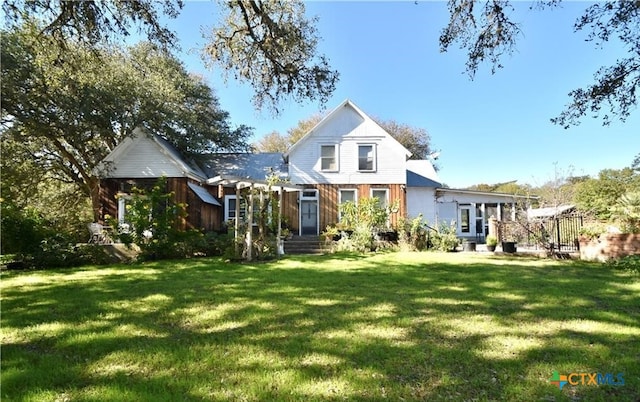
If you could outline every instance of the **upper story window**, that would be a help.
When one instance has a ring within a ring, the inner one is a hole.
[[[358,146],[358,170],[365,172],[372,172],[376,170],[376,147],[372,144],[362,144]]]
[[[320,155],[321,169],[323,171],[329,171],[338,172],[338,144],[333,144],[331,145],[321,145]]]

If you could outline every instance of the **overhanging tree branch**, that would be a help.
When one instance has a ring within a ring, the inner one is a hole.
[[[237,79],[250,83],[256,91],[253,100],[257,108],[268,107],[274,112],[278,113],[278,103],[282,98],[290,97],[299,102],[310,100],[319,100],[321,104],[325,103],[335,88],[339,72],[331,70],[325,57],[317,54],[318,36],[314,25],[316,19],[307,19],[304,14],[304,4],[300,1],[287,1],[281,0],[263,1],[237,0],[226,4],[230,14],[222,26],[213,30],[209,38],[209,45],[204,49],[203,56],[208,63],[222,66],[227,79],[231,73]]]

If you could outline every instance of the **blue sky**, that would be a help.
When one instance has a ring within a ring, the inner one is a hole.
[[[329,58],[332,67],[340,72],[340,81],[326,108],[330,110],[348,97],[370,116],[393,120],[428,130],[434,148],[442,151],[438,161],[442,181],[453,187],[466,187],[474,184],[510,181],[540,185],[553,178],[555,166],[564,171],[593,175],[602,169],[627,167],[640,151],[640,110],[625,122],[603,127],[600,121],[586,117],[580,126],[566,130],[551,123],[549,119],[558,115],[569,99],[567,93],[571,90],[591,83],[593,74],[600,66],[625,55],[623,49],[615,44],[600,49],[585,41],[586,33],[573,33],[573,22],[590,3],[565,2],[557,9],[538,11],[528,9],[532,2],[515,2],[514,20],[522,25],[523,35],[519,40],[517,53],[502,60],[505,67],[492,76],[488,65],[482,66],[472,82],[465,72],[465,53],[454,47],[447,53],[439,53],[438,37],[449,19],[445,2],[308,2],[307,14],[319,16],[318,31],[322,39],[318,49]],[[232,123],[254,126],[256,138],[274,131],[285,132],[299,121],[319,111],[319,104],[299,104],[289,101],[281,103],[282,114],[274,118],[268,111],[256,111],[251,103],[252,89],[247,85],[231,80],[225,84],[220,71],[206,69],[198,54],[204,43],[201,32],[216,21],[217,2],[188,2],[179,18],[169,22],[181,41],[181,56],[190,71],[201,73],[216,90],[222,107],[230,112]]]

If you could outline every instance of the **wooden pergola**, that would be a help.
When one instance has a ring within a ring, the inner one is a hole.
[[[279,201],[278,206],[277,239],[277,255],[279,256],[284,253],[281,236],[282,232],[281,224],[282,218],[283,192],[298,192],[303,190],[303,187],[282,181],[271,183],[264,180],[258,180],[248,177],[242,177],[230,175],[220,175],[207,180],[207,184],[212,185],[221,185],[225,187],[234,187],[236,192],[234,233],[235,239],[236,255],[238,254],[238,240],[240,209],[240,191],[246,188],[259,190],[261,198],[266,191],[274,191],[278,192]],[[247,232],[247,236],[246,240],[247,246],[247,261],[253,260],[253,232],[250,228]],[[250,191],[247,209],[246,221],[251,225],[253,221],[253,191]]]

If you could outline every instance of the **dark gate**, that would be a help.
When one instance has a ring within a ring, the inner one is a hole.
[[[566,216],[556,217],[545,219],[539,227],[548,234],[547,243],[550,251],[564,252],[579,251],[579,242],[578,240],[583,223],[583,219],[581,215],[568,215]]]
[[[515,241],[519,244],[537,248],[542,248],[552,252],[573,252],[579,250],[579,244],[578,240],[583,223],[583,218],[581,215],[574,214],[562,216],[543,218],[528,222],[501,222],[501,239],[508,241]]]

